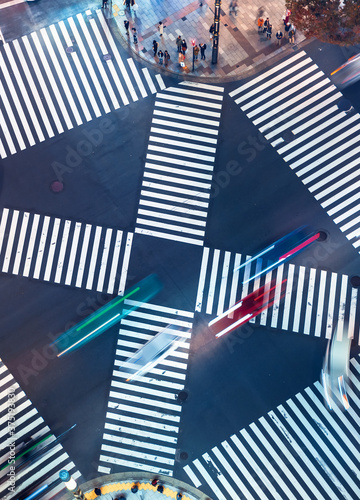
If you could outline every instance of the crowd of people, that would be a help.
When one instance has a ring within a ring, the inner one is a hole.
[[[295,44],[295,36],[296,30],[292,23],[289,20],[291,11],[287,11],[282,20],[284,27],[284,33],[282,32],[282,28],[279,28],[275,35],[276,39],[276,44],[280,46],[282,45],[282,40],[287,39],[290,44]],[[257,22],[259,36],[265,36],[270,41],[272,34],[272,26],[268,16],[265,20],[260,16]]]

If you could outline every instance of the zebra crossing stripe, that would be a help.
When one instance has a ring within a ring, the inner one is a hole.
[[[359,114],[354,112],[350,115],[339,109],[338,104],[343,96],[305,52],[300,52],[286,61],[265,72],[229,94],[232,98],[236,96],[235,101],[271,143],[278,153],[307,187],[339,228],[357,250],[360,246],[360,204],[356,203],[359,196],[353,193],[359,189],[359,158]],[[296,75],[290,79],[286,77],[286,73]],[[296,85],[292,85],[296,81],[300,82]]]
[[[172,476],[182,407],[177,400],[177,394],[184,389],[191,332],[176,330],[176,333],[183,337],[177,348],[169,357],[164,359],[147,374],[142,375],[132,382],[126,382],[129,373],[122,367],[123,362],[157,333],[169,324],[191,330],[194,313],[151,303],[142,303],[125,299],[125,306],[138,308],[121,320],[112,379],[100,458],[99,471],[106,470],[110,473],[112,464]]]
[[[221,443],[223,449],[227,456],[216,446],[184,467],[185,472],[196,487],[201,486],[203,480],[218,499],[227,498],[260,498],[265,500],[269,498],[310,499],[341,498],[350,500],[359,497],[360,493],[359,453],[358,448],[360,442],[359,427],[352,422],[357,422],[357,411],[360,406],[359,395],[349,387],[350,411],[343,412],[335,404],[333,412],[329,412],[324,403],[322,386],[318,381],[311,385],[259,419]],[[350,379],[353,386],[360,387],[360,365],[356,357],[350,361],[351,368]],[[194,469],[199,473],[200,477],[194,473]]]
[[[256,274],[268,265],[260,259],[245,265],[239,270],[241,262],[245,263],[250,257],[235,253],[204,247],[201,263],[195,307],[195,311],[218,316],[230,308],[237,302],[262,285],[270,286],[271,279],[275,280],[276,288],[273,306],[260,314],[258,318],[253,318],[252,323],[314,336],[329,339],[332,335],[334,324],[338,324],[338,335],[339,341],[345,333],[344,325],[347,325],[346,335],[357,340],[360,346],[360,319],[358,307],[359,298],[357,289],[352,287],[348,276],[301,266],[296,266],[290,263],[284,264],[263,276],[258,278],[252,283],[247,282],[253,265]],[[281,282],[286,279],[286,286],[284,298],[280,301]]]

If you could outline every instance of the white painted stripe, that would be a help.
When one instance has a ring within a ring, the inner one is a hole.
[[[301,308],[303,295],[303,291],[305,272],[305,267],[303,266],[299,266],[299,272],[297,285],[297,289],[295,307],[293,325],[293,329],[294,333],[299,331],[299,326],[301,314]]]
[[[233,271],[230,295],[228,308],[234,307],[232,306],[235,305],[239,279],[239,271],[238,267],[240,266],[241,258],[241,254],[236,253],[235,255]],[[231,317],[233,317],[233,313],[231,313]]]
[[[178,416],[167,414],[162,411],[160,406],[158,411],[150,410],[146,408],[142,407],[133,406],[128,403],[124,404],[118,404],[117,410],[122,412],[133,413],[137,415],[144,415],[153,419],[168,421],[175,423],[177,423],[180,421],[180,417]],[[109,397],[111,397],[123,400],[122,395],[117,393],[111,392]]]
[[[325,291],[327,275],[327,271],[321,270],[320,277],[320,283],[317,295],[318,297],[318,302],[316,316],[316,320],[314,334],[315,337],[320,337],[321,333],[322,324],[322,320],[324,308]]]
[[[16,81],[19,87],[20,93],[25,102],[26,108],[29,114],[40,142],[44,141],[45,139],[38,120],[27,91],[20,73],[17,66],[9,45],[5,43],[4,48],[9,61]],[[18,48],[20,46],[17,44]]]
[[[198,88],[209,90],[216,92],[223,92],[225,88],[207,84],[191,81],[187,80],[189,81],[184,81],[180,82],[180,85],[188,86]]]
[[[79,238],[80,233],[82,224],[80,222],[76,222],[73,236],[68,265],[66,277],[65,282],[66,285],[71,285],[71,282],[74,269],[74,265],[76,257],[77,250]]]
[[[187,95],[201,98],[206,99],[210,99],[214,100],[223,101],[223,94],[217,94],[205,92],[203,92],[196,90],[190,90],[185,88],[179,87],[168,87],[165,92],[169,92],[183,95]]]
[[[357,306],[357,290],[356,288],[352,288],[351,295],[350,308],[348,326],[348,337],[350,338],[354,338],[355,330],[355,321]],[[359,344],[360,342],[360,334],[359,336]]]
[[[171,412],[181,412],[182,407],[179,405],[172,404],[157,400],[157,397],[160,397],[168,399],[175,399],[175,394],[167,393],[163,391],[156,390],[149,388],[144,389],[144,387],[138,387],[133,384],[125,383],[121,382],[113,381],[112,386],[118,386],[124,389],[152,395],[154,396],[154,399],[146,398],[120,392],[117,394],[117,398],[121,400],[152,407],[159,408],[167,410]],[[169,418],[175,417],[173,414]]]
[[[26,233],[29,220],[29,215],[31,215],[27,212],[24,212],[22,222],[18,243],[15,259],[12,274],[18,274],[21,261],[22,253],[23,252]]]
[[[171,432],[175,434],[179,432],[178,426],[163,423],[163,422],[159,423],[152,420],[145,420],[140,418],[136,418],[128,416],[125,412],[133,412],[137,414],[136,408],[130,407],[120,405],[119,410],[124,413],[118,414],[113,414],[108,412],[105,419],[110,418],[114,420],[119,420],[121,423],[126,422],[130,424],[138,426],[142,429],[145,427],[149,427],[154,429],[158,429],[162,431]],[[110,391],[110,397],[112,397],[112,393]]]
[[[49,82],[52,89],[55,95],[57,103],[61,111],[67,127],[69,130],[73,128],[73,126],[62,97],[46,57],[39,39],[36,32],[32,32],[31,35],[34,44],[36,48]]]
[[[157,95],[157,99],[164,99],[167,101],[177,101],[175,102],[180,103],[189,104],[195,106],[199,106],[206,107],[214,109],[220,109],[222,108],[222,104],[215,103],[203,100],[199,100],[190,98],[180,97],[177,95],[173,95],[169,94],[166,92],[162,93],[158,93]],[[169,90],[168,88],[167,91]]]
[[[15,117],[13,113],[6,93],[1,80],[0,81],[0,95],[2,100],[9,120],[12,128],[16,137],[18,144],[21,150],[25,150],[26,146],[23,140],[18,126]],[[6,139],[11,136],[5,123],[4,117],[2,114],[2,121],[1,125],[3,129]],[[15,147],[11,139],[11,142],[7,141],[10,149],[14,151],[13,155],[16,151]]]
[[[71,56],[74,63],[81,82],[84,87],[85,94],[88,98],[90,102],[96,117],[101,116],[101,112],[98,106],[95,98],[87,78],[83,69],[76,51],[71,52]],[[73,47],[73,44],[63,21],[59,21],[59,26],[66,41],[67,47]],[[88,122],[92,117],[85,113],[85,116]]]
[[[54,39],[63,64],[66,70],[71,82],[72,86],[75,91],[78,100],[85,117],[86,121],[91,121],[91,115],[88,108],[85,100],[81,91],[78,83],[71,66],[68,58],[56,29],[54,25],[51,25],[49,28]],[[76,108],[74,116],[79,126],[82,122]],[[72,102],[75,107],[75,104],[71,97]],[[59,65],[60,72],[61,70]]]
[[[111,457],[108,457],[104,455],[100,455],[100,461],[111,464],[114,464],[118,466],[133,469],[140,470],[148,472],[152,472],[154,474],[161,474],[169,476],[173,476],[173,472],[162,467],[156,467],[149,464],[144,464],[136,462],[131,461],[127,459],[125,460],[120,459]],[[101,469],[105,471],[107,470],[111,471],[110,468],[101,467]]]
[[[224,469],[230,476],[241,492],[241,493],[245,495],[247,500],[254,500],[254,498],[244,484],[237,475],[234,470],[230,465],[230,464],[225,458],[218,448],[214,447],[212,451],[223,467]]]
[[[98,472],[100,472],[104,474],[110,474],[111,472],[111,468],[109,467],[98,466]]]
[[[112,435],[104,433],[103,436],[103,440],[107,440],[115,443],[119,443],[128,446],[133,446],[139,448],[147,448],[152,451],[174,455],[176,451],[176,448],[172,448],[167,446],[154,444],[154,443],[145,442],[134,439],[130,439],[126,437]]]
[[[51,237],[50,242],[48,253],[48,257],[45,270],[43,279],[45,280],[43,281],[49,281],[50,279],[53,261],[55,253],[58,234],[61,222],[61,218],[55,218],[53,225],[53,229]]]
[[[144,210],[143,209],[139,209],[138,211],[138,215],[146,215],[152,218],[152,220],[157,218],[158,219],[162,219],[171,220],[191,225],[204,226],[206,225],[206,221],[203,221],[184,217],[180,216],[176,216],[164,213],[157,212]]]
[[[34,214],[31,232],[29,240],[27,253],[24,267],[23,274],[24,277],[28,277],[29,275],[33,252],[36,239],[36,235],[40,217],[38,214]],[[0,228],[0,235],[1,233],[1,226]],[[1,244],[0,246],[0,252],[1,250]]]
[[[198,478],[192,470],[189,465],[187,465],[183,468],[185,472],[186,472],[190,479],[193,483],[196,488],[198,488],[202,484]]]
[[[156,164],[149,162],[145,162],[145,168],[183,176],[185,177],[198,178],[206,180],[212,180],[212,174],[208,174],[201,172],[197,172],[190,170],[186,170],[182,168],[176,168],[168,166]],[[182,162],[182,167],[190,167],[195,166],[195,168],[199,168],[196,163]],[[213,171],[213,166],[207,165],[200,165],[201,169],[211,172]],[[169,162],[169,159],[165,157],[156,157],[161,161],[165,161]],[[175,163],[179,165],[180,161],[172,160],[171,158],[170,163]],[[188,182],[193,182],[187,179],[184,180]],[[147,156],[153,156],[152,154]]]
[[[135,301],[130,299],[126,299],[125,304],[135,305],[140,308],[145,309],[155,310],[161,312],[167,313],[168,314],[172,314],[176,316],[183,316],[191,318],[195,317],[194,316],[194,312],[190,311],[181,310],[174,308],[163,306],[157,304],[138,302],[140,301]]]
[[[334,222],[337,224],[348,218],[352,215],[360,211],[360,204],[358,204],[347,211],[338,217],[334,219]],[[355,200],[353,199],[359,199],[359,193],[356,194],[356,195],[351,198],[349,199],[353,201]],[[349,200],[346,201],[349,202]]]
[[[19,214],[19,210],[14,210],[13,212],[11,224],[9,232],[6,250],[3,263],[2,272],[3,272],[7,273],[9,268],[10,260],[16,231]]]
[[[135,233],[143,234],[144,235],[162,238],[185,243],[197,245],[202,246],[204,241],[191,238],[188,238],[180,236],[170,234],[156,231],[152,231],[141,228],[135,228]]]
[[[160,116],[168,118],[171,118],[175,120],[170,126],[178,128],[180,123],[178,122],[187,121],[192,122],[199,123],[199,119],[196,117],[184,115],[177,114],[163,111],[162,110],[154,109],[153,116]],[[210,135],[215,135],[217,136],[219,132],[218,129],[204,129],[204,127],[193,126],[186,124],[187,130],[192,130],[206,133]],[[207,125],[219,127],[220,123],[212,120],[201,119],[201,123],[204,125]],[[153,119],[153,123],[159,123],[160,125],[161,120]]]
[[[95,234],[93,243],[93,247],[90,261],[88,274],[86,286],[87,289],[92,289],[96,265],[97,258],[99,247],[102,229],[102,227],[100,226],[96,226]]]
[[[129,102],[121,82],[117,73],[114,66],[112,59],[106,59],[105,62],[112,76],[115,86],[119,92],[124,103],[128,104]],[[103,79],[105,87],[109,95],[115,110],[121,106],[120,105],[114,93],[113,86],[110,82],[106,73],[104,69],[104,61],[100,61],[99,57],[99,62],[102,69],[101,75]],[[103,56],[107,55],[108,51],[97,26],[95,19],[90,16],[89,21]],[[84,21],[81,15],[82,23]]]
[[[352,226],[357,225],[359,224],[360,220],[360,216],[359,216],[355,218],[349,221],[349,222],[342,226],[340,226],[340,230],[343,232],[348,231]],[[354,232],[357,233],[357,231]]]
[[[330,171],[335,167],[349,159],[360,151],[360,147],[352,150],[341,156],[341,158],[336,159],[332,162],[327,164],[323,167],[321,169],[317,169],[314,173],[301,180],[305,185],[326,173]],[[335,170],[331,175],[327,175],[325,179],[320,180],[320,181],[308,188],[310,192],[314,191],[325,185],[339,176],[350,170],[360,162],[357,158],[356,160],[346,164],[342,167]],[[296,175],[301,176],[300,171]]]
[[[63,73],[60,65],[57,59],[56,55],[45,28],[39,29],[46,46],[57,75],[57,77],[64,92],[68,102],[71,109],[77,125],[81,125],[83,123],[74,100],[66,79]],[[60,51],[62,54],[64,50],[62,46]],[[65,58],[66,62],[69,61]],[[57,92],[56,94],[58,99]],[[56,92],[56,86],[55,89]]]
[[[44,252],[47,236],[48,229],[50,220],[50,216],[45,216],[44,218],[38,250],[36,262],[33,277],[35,279],[39,279],[42,261],[43,260]]]
[[[215,248],[213,255],[213,259],[212,263],[210,279],[207,302],[206,311],[207,314],[212,314],[215,290],[217,274],[219,262],[220,252],[220,250],[216,249]]]
[[[329,339],[332,335],[333,328],[334,310],[335,300],[336,296],[337,280],[337,274],[332,272],[331,276],[331,280],[329,292],[328,307],[326,325],[326,331],[325,338]]]
[[[166,89],[166,86],[160,74],[156,74],[155,77],[158,83],[160,90],[162,90]]]
[[[88,247],[91,230],[91,225],[87,224],[85,228],[82,247],[78,269],[77,277],[75,286],[77,287],[81,287],[82,283],[85,266]]]
[[[56,271],[56,274],[54,280],[55,283],[60,283],[63,269],[65,256],[69,234],[71,226],[71,221],[65,219],[62,238],[59,254]]]
[[[173,110],[180,111],[186,113],[193,114],[204,115],[208,117],[219,118],[221,117],[221,113],[202,109],[198,108],[194,108],[172,104],[168,102],[164,102],[156,100],[154,105],[161,108],[165,108],[168,110]],[[206,119],[204,122],[202,119],[196,119],[197,123],[204,124],[211,124],[215,126],[219,126],[219,122],[211,121]]]
[[[351,239],[357,237],[355,238],[359,238],[360,236],[360,228],[356,228],[353,232],[346,235],[346,238],[350,240]],[[353,243],[353,245],[355,248],[360,245],[358,241],[355,243]]]
[[[199,236],[203,236],[205,235],[205,231],[190,228],[186,227],[169,224],[164,223],[145,219],[137,218],[136,220],[136,224],[138,225],[142,225],[155,227],[177,232],[191,234]]]
[[[133,434],[139,437],[140,436],[144,438],[152,439],[166,442],[171,443],[176,445],[177,441],[176,437],[153,432],[147,431],[141,429],[128,427],[121,425],[116,425],[109,423],[105,423],[104,429],[118,432],[122,434]],[[118,404],[116,403],[113,405],[115,406]],[[111,402],[108,406],[110,407]]]
[[[106,36],[111,49],[112,53],[115,57],[115,60],[118,66],[126,84],[132,98],[134,102],[138,100],[138,98],[130,78],[125,67],[113,38],[112,33],[110,30],[106,20],[100,8],[96,11],[103,30]],[[128,104],[125,101],[124,104]]]
[[[149,373],[150,377],[144,376],[137,376],[137,381],[145,384],[148,384],[167,389],[178,392],[184,389],[184,384],[171,382],[166,379],[159,380],[154,378],[152,373]],[[129,371],[123,371],[119,368],[118,369],[114,369],[112,373],[113,377],[122,379],[127,380],[129,376]],[[122,367],[124,361],[115,360],[115,367],[116,367]],[[172,377],[172,371],[165,372],[167,377]],[[137,366],[133,364],[134,368]]]
[[[135,80],[137,84],[141,94],[143,98],[148,96],[146,95],[148,95],[140,77],[140,76],[136,67],[133,59],[132,58],[128,58],[127,61],[131,70]]]
[[[169,205],[164,203],[161,203],[153,202],[149,200],[140,199],[139,204],[141,205],[145,205],[151,207],[169,211],[172,212],[179,212],[190,215],[202,217],[206,218],[207,217],[207,213],[206,211],[202,211],[191,209],[186,207],[173,205]]]
[[[211,190],[211,184],[202,182],[198,182],[193,180],[192,179],[190,183],[188,179],[187,179],[170,176],[163,175],[145,171],[143,176],[145,177],[168,183],[179,184],[189,186],[196,188]],[[150,186],[150,182],[143,181],[143,185]],[[209,197],[211,193],[202,193],[204,197]],[[168,186],[167,189],[175,189],[171,186]]]
[[[277,327],[279,310],[280,309],[281,291],[281,285],[283,278],[284,264],[283,264],[277,269],[276,280],[276,285],[274,297],[274,302],[272,308],[271,325],[272,329]]]
[[[289,323],[290,308],[291,304],[292,292],[294,272],[295,267],[293,264],[289,264],[288,269],[286,288],[284,303],[283,312],[282,329],[287,331]]]
[[[125,291],[125,288],[129,264],[133,239],[133,233],[128,233],[125,248],[123,262],[120,279],[119,286],[118,295],[123,295]]]
[[[211,153],[216,154],[216,148],[200,145],[202,144],[194,144],[187,142],[164,138],[165,137],[150,136],[148,141],[164,144],[170,145],[178,147],[183,149],[181,151],[177,151],[177,153],[184,154],[184,149],[194,149],[198,151],[202,151]]]
[[[316,275],[316,269],[311,268],[310,270],[308,286],[308,293],[306,303],[306,308],[304,326],[304,334],[310,334],[311,318],[313,306],[314,294]]]
[[[197,459],[193,461],[193,463],[204,478],[210,487],[212,491],[217,497],[220,500],[227,500],[226,498],[217,486],[216,484],[203,466],[198,459]]]
[[[131,312],[131,318],[140,318],[155,322],[161,322],[168,326],[169,317],[156,315],[153,313],[150,314],[141,310],[135,310]],[[187,328],[191,328],[192,324],[187,321],[183,321],[182,319],[172,318],[172,324],[178,326]],[[139,325],[142,329],[145,325]],[[177,330],[176,335],[181,334]],[[189,335],[184,335],[182,335],[189,338]],[[159,327],[155,327],[156,330]]]
[[[1,109],[0,110],[0,126],[6,139],[10,149],[10,154],[15,154],[16,150],[13,142],[11,136]],[[0,140],[0,157],[4,160],[7,156],[7,154],[3,143],[1,139]]]
[[[197,312],[201,312],[204,293],[204,289],[206,276],[206,272],[208,263],[209,253],[209,248],[207,247],[203,247],[203,252],[200,271],[196,301],[195,310]]]
[[[112,229],[108,228],[106,231],[105,239],[102,256],[100,265],[98,281],[97,286],[97,291],[102,292],[103,290],[105,275],[107,266],[107,262],[109,253],[110,243],[111,243]]]
[[[329,188],[324,190],[318,194],[313,197],[318,200],[336,190],[341,186],[356,178],[360,174],[357,172],[353,172],[353,173],[343,178],[336,183],[331,184]],[[338,200],[344,197],[345,195],[358,188],[360,184],[360,181],[352,184],[345,189],[337,193],[327,200],[320,203],[323,208],[324,208],[334,203]]]
[[[202,135],[198,135],[194,134],[181,132],[177,130],[173,130],[169,129],[154,127],[152,125],[150,132],[154,134],[166,135],[177,138],[181,138],[189,140],[192,140],[200,142],[216,144],[218,139],[210,137],[206,137]],[[161,122],[161,120],[153,120],[152,123]],[[167,123],[172,123],[170,122],[164,122]],[[175,126],[176,124],[171,125]]]
[[[212,470],[216,472],[216,476],[226,490],[230,495],[232,500],[240,500],[240,497],[236,494],[234,490],[220,470],[207,452],[202,455],[208,466],[209,466],[213,469]]]
[[[162,200],[171,201],[177,203],[181,203],[185,205],[192,205],[207,209],[210,203],[196,199],[197,193],[191,193],[192,198],[185,198],[178,196],[167,195],[167,194],[149,191],[145,190],[141,190],[141,196],[149,197],[150,198],[154,198],[158,200]],[[174,193],[178,190],[174,189]],[[153,186],[156,187],[158,186]]]
[[[162,147],[150,144],[148,145],[148,151],[154,151],[181,157],[186,156],[187,158],[191,158],[206,161],[210,163],[215,162],[215,157],[213,156],[199,154],[188,151],[179,150],[170,148]],[[196,146],[192,145],[189,147],[193,148]],[[159,159],[157,156],[155,159]],[[179,162],[176,160],[177,164]],[[149,155],[146,156],[149,158]]]
[[[109,294],[113,294],[114,292],[115,282],[116,278],[120,252],[123,232],[119,230],[117,230],[116,235],[113,252],[113,255],[111,267],[108,284],[107,293]]]
[[[220,289],[218,302],[217,315],[222,314],[224,311],[225,294],[226,292],[227,282],[229,271],[230,260],[231,252],[226,251],[224,255],[224,259],[221,280]]]
[[[179,168],[180,166],[184,167],[195,168],[212,172],[214,168],[212,164],[209,164],[208,165],[195,162],[188,161],[180,158],[185,156],[179,152],[175,150],[167,149],[167,152],[175,156],[179,156],[177,158],[155,155],[147,153],[146,158],[148,160],[153,160],[161,162],[165,162],[171,164],[176,164]],[[212,163],[213,163],[214,158],[208,157],[204,159],[208,159]],[[194,155],[187,154],[187,157]],[[149,147],[148,149],[154,149]],[[160,148],[156,149],[160,151]]]
[[[153,93],[153,94],[157,92],[156,88],[152,80],[149,72],[147,68],[142,68],[142,70],[144,74],[144,76],[149,87],[151,93]]]
[[[342,274],[341,279],[341,286],[339,304],[339,309],[337,325],[337,340],[341,341],[343,337],[344,329],[344,324],[346,305],[346,300],[348,284],[348,276]]]
[[[97,93],[99,97],[105,113],[110,113],[110,108],[104,94],[101,86],[95,72],[90,60],[88,53],[83,43],[78,31],[75,22],[71,16],[68,20],[71,30],[75,38],[75,40],[79,48],[87,70],[89,74]],[[92,45],[92,49],[95,50],[90,36],[87,30],[87,41],[89,44],[89,38]],[[86,31],[87,29],[85,25]]]
[[[271,286],[272,275],[272,271],[270,271],[266,274],[265,281],[265,290],[264,288],[265,294],[268,294]],[[268,309],[266,309],[262,311],[260,315],[260,325],[266,325],[267,316],[268,312]]]

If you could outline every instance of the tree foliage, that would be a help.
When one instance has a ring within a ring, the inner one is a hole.
[[[291,16],[291,21],[298,30],[304,33],[306,37],[315,37],[324,42],[342,45],[354,45],[360,43],[360,0],[286,0],[286,6],[292,11]]]

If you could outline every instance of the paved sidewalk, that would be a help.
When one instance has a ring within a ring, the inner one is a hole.
[[[247,71],[273,58],[296,49],[298,43],[305,39],[301,34],[297,33],[294,46],[290,45],[287,39],[283,39],[281,47],[277,46],[275,34],[279,27],[285,35],[282,18],[285,13],[284,0],[271,0],[264,5],[260,0],[238,0],[237,16],[229,13],[230,0],[223,0],[221,4],[221,19],[218,64],[211,64],[212,52],[209,29],[214,19],[214,0],[204,0],[201,7],[201,0],[137,0],[136,9],[126,10],[122,0],[113,0],[112,8],[114,17],[122,35],[132,50],[136,51],[140,57],[160,67],[158,57],[154,58],[152,49],[153,39],[157,40],[162,51],[168,50],[171,60],[167,69],[176,73],[193,75],[197,77],[213,77],[232,80],[245,75]],[[204,43],[207,45],[206,60],[195,61],[195,70],[192,74],[192,39],[196,39],[196,44]],[[185,62],[187,67],[181,68],[178,62],[178,54],[175,40],[179,35],[186,40],[188,48]],[[272,25],[272,37],[269,41],[264,34],[258,35],[257,20],[260,14],[265,20],[268,16]],[[138,35],[138,44],[134,45],[132,33],[128,38],[124,26],[124,19],[129,19],[130,29],[136,27]],[[161,38],[157,28],[160,20],[166,26]]]

